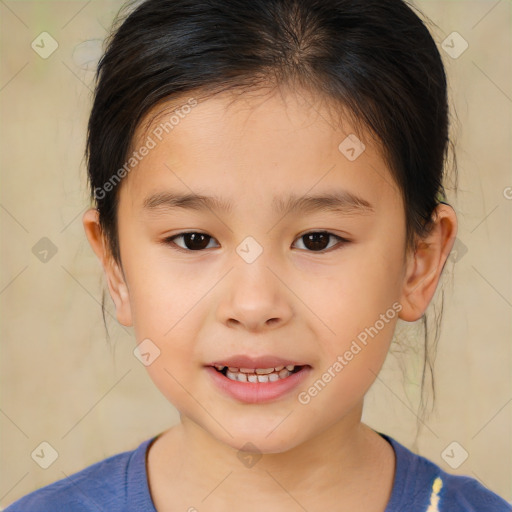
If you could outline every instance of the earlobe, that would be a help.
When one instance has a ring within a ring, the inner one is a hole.
[[[132,318],[129,298],[129,294],[124,275],[119,265],[115,260],[110,251],[99,222],[99,212],[95,209],[88,209],[83,216],[83,223],[85,232],[89,242],[94,252],[100,261],[104,271],[110,295],[115,305],[117,319],[123,326],[132,326]]]
[[[439,204],[434,213],[434,225],[429,233],[425,238],[418,241],[414,253],[410,253],[407,260],[400,302],[403,307],[398,317],[411,323],[422,317],[434,295],[445,264],[454,244],[457,231],[457,221],[455,212],[451,206],[444,204]]]

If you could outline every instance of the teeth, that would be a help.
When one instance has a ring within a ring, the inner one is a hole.
[[[290,373],[287,368],[282,370],[281,370],[278,374],[280,378],[286,378]]]
[[[272,368],[254,369],[246,368],[227,367],[223,365],[214,365],[217,370],[222,371],[227,368],[226,375],[229,379],[236,381],[243,382],[257,383],[276,382],[277,380],[287,378],[295,368],[295,365],[279,366]]]
[[[256,374],[263,375],[267,375],[273,372],[274,370],[274,368],[269,368],[267,369],[256,369],[255,372]]]
[[[261,369],[256,369],[256,373],[247,373],[237,370],[233,372],[229,368],[225,375],[231,380],[243,382],[258,383],[276,382],[277,380],[287,378],[291,373],[287,368],[281,367],[282,368],[279,372],[275,371],[267,372],[267,369],[262,369],[267,373],[261,373]],[[294,369],[293,365],[291,368]]]
[[[285,368],[291,372],[296,367],[293,365],[289,365],[287,366],[278,366],[274,368],[261,368],[256,369],[250,368],[244,368],[228,367],[228,371],[235,373],[239,372],[249,374],[255,373],[259,375],[267,375],[274,372],[279,372]],[[221,372],[227,366],[217,365],[214,367]]]

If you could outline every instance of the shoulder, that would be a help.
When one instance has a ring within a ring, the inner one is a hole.
[[[445,491],[446,500],[458,505],[461,510],[475,512],[482,510],[493,512],[512,512],[512,505],[496,494],[482,485],[478,480],[465,476],[447,475],[445,472],[446,486],[446,493]]]
[[[137,449],[117,454],[94,464],[80,471],[30,493],[15,502],[5,509],[5,512],[89,512],[102,510],[126,512],[130,501],[130,493],[136,493],[141,500],[147,500],[144,487],[145,479],[139,477],[145,475],[145,456],[147,447],[152,439],[143,442]],[[130,488],[130,483],[134,487],[139,486],[139,488]]]
[[[424,457],[414,453],[390,437],[381,434],[391,443],[395,451],[397,462],[395,481],[390,507],[385,512],[399,512],[405,506],[413,504],[418,512],[512,512],[512,506],[499,496],[484,486],[477,480],[467,476],[455,475],[448,473],[431,461]]]

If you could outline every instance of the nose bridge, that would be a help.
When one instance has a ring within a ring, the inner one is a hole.
[[[233,260],[234,267],[227,279],[221,294],[217,314],[220,321],[228,325],[242,326],[251,330],[260,329],[270,325],[276,326],[288,321],[292,314],[289,294],[286,293],[286,288],[276,276],[279,272],[271,262],[272,255],[269,247],[265,248],[252,237],[246,237],[236,248],[236,254]]]

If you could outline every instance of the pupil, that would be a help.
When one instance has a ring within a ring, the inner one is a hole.
[[[308,241],[313,242],[312,245],[308,246],[308,243],[305,242],[305,246],[312,250],[323,250],[328,246],[329,234],[325,233],[311,233],[313,234],[304,235],[304,239]]]
[[[190,233],[185,235],[184,234],[184,239],[186,247],[191,250],[200,250],[205,248],[208,244],[207,240],[210,236],[199,233]]]

